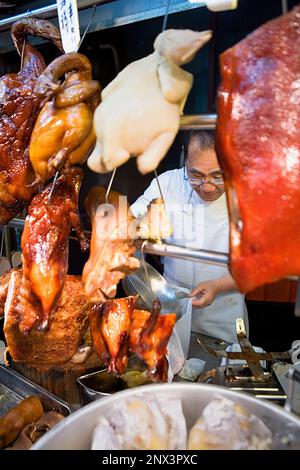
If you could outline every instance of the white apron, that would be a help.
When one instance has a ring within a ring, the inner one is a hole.
[[[168,242],[188,247],[228,253],[229,237],[229,224],[226,199],[225,193],[214,202],[206,202],[201,199],[184,178],[184,173],[182,169],[167,172],[159,176],[166,207],[166,210],[172,221],[174,232]],[[192,330],[204,334],[216,337],[227,341],[236,343],[235,322],[236,316],[244,319],[247,333],[249,332],[247,311],[243,295],[237,292],[228,292],[217,296],[212,305],[204,308],[193,307]],[[229,273],[227,267],[205,263],[164,257],[164,277],[171,282],[191,290],[201,282],[221,277]],[[132,207],[134,212],[142,212],[135,209],[143,202],[146,206],[153,199],[159,196],[156,183],[152,182],[150,186]]]

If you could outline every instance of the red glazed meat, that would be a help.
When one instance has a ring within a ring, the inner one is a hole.
[[[40,330],[47,330],[50,314],[61,296],[68,268],[68,240],[71,228],[75,229],[81,241],[81,245],[83,249],[88,247],[81,224],[77,208],[79,192],[83,174],[82,170],[78,168],[71,168],[59,177],[55,185],[51,198],[51,203],[48,199],[53,184],[48,185],[33,199],[29,208],[22,237],[23,276],[17,308],[20,318],[20,330],[25,333],[29,332],[34,326],[38,326]]]
[[[300,269],[300,107],[300,5],[287,14],[263,25],[239,43],[221,55],[221,71],[222,79],[218,94],[217,153],[225,174],[226,188],[229,206],[231,230],[230,237],[230,266],[231,272],[241,291],[246,292],[264,284],[273,282],[288,275],[300,275]]]
[[[21,212],[29,203],[36,189],[32,184],[34,180],[34,173],[29,160],[29,145],[32,131],[39,112],[40,100],[34,92],[34,88],[38,77],[44,70],[45,64],[41,54],[34,48],[26,42],[24,49],[23,64],[19,72],[6,75],[0,78],[0,225],[4,225]],[[45,37],[52,41],[61,49],[61,41],[58,29],[48,21],[31,18],[18,21],[12,26],[11,34],[19,55],[22,55],[23,45],[27,34]]]

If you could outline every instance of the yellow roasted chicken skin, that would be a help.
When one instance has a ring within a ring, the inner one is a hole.
[[[35,89],[36,94],[46,101],[37,119],[31,138],[29,153],[30,153],[30,160],[35,171],[38,182],[45,182],[58,170],[85,161],[93,147],[96,139],[93,129],[93,113],[100,100],[100,84],[96,81],[92,80],[91,65],[88,59],[84,55],[76,53],[70,53],[55,59],[46,69],[37,82]],[[58,79],[66,75],[65,79],[61,85]]]

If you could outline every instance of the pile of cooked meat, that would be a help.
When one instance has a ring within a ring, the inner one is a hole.
[[[85,161],[95,145],[96,135],[93,124],[94,112],[100,102],[100,84],[92,78],[92,67],[87,57],[78,53],[62,54],[47,66],[39,52],[28,43],[27,36],[34,35],[50,39],[62,51],[60,33],[54,25],[45,20],[25,19],[14,24],[11,33],[16,48],[22,58],[21,69],[18,73],[4,76],[0,81],[0,225],[4,225],[26,208],[27,215],[21,241],[22,253],[22,268],[12,270],[0,277],[0,317],[4,317],[4,332],[8,350],[13,360],[36,365],[59,365],[72,360],[76,363],[86,360],[92,347],[83,348],[83,341],[90,324],[94,349],[111,372],[119,374],[124,371],[128,355],[134,352],[144,359],[152,374],[164,379],[166,347],[175,322],[174,313],[161,318],[158,307],[138,321],[134,303],[129,299],[108,300],[115,297],[119,281],[140,266],[135,256],[134,238],[130,234],[130,225],[134,220],[127,204],[121,208],[122,196],[112,190],[107,200],[106,189],[99,187],[93,188],[86,199],[85,206],[92,223],[90,256],[84,268],[82,277],[68,275],[68,241],[71,231],[76,232],[82,251],[89,248],[78,213],[78,199],[84,171],[75,166]],[[192,48],[194,55],[202,43],[198,33],[180,33],[187,49]],[[139,346],[138,326],[140,336],[147,348]],[[166,319],[169,327],[162,331]],[[109,210],[102,211],[103,206]]]
[[[20,72],[0,77],[0,225],[4,226],[24,209],[27,213],[22,239],[22,268],[5,273],[0,279],[0,317],[4,315],[4,331],[8,349],[13,360],[37,364],[61,364],[76,357],[75,362],[88,356],[82,350],[82,340],[90,324],[94,350],[112,373],[122,374],[132,352],[144,360],[152,374],[162,380],[166,378],[167,345],[176,320],[176,314],[160,315],[160,303],[154,300],[152,311],[135,309],[135,297],[115,299],[118,282],[140,266],[135,254],[134,239],[142,236],[160,239],[171,227],[149,227],[148,215],[138,224],[120,194],[100,187],[92,188],[85,201],[85,208],[91,220],[92,230],[90,242],[86,239],[78,212],[78,200],[83,172],[77,165],[86,162],[96,172],[111,171],[134,155],[141,173],[152,171],[166,154],[179,128],[179,119],[192,84],[192,76],[182,68],[210,38],[211,31],[199,33],[188,30],[167,30],[156,38],[153,54],[129,65],[101,93],[101,86],[92,76],[92,67],[87,57],[78,53],[62,54],[46,67],[41,54],[28,43],[27,36],[34,35],[50,39],[61,52],[60,33],[49,21],[31,18],[16,22],[11,29],[11,37],[22,60]],[[230,269],[240,289],[246,291],[291,274],[300,274],[298,250],[300,199],[299,87],[300,73],[300,5],[281,17],[268,22],[221,56],[222,81],[218,94],[217,153],[224,171],[231,225]],[[71,230],[76,232],[82,250],[91,249],[81,277],[68,275],[68,241]],[[165,221],[162,201],[153,202],[161,205],[161,220]]]

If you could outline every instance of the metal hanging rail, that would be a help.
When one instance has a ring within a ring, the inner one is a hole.
[[[40,18],[44,18],[49,19],[57,16],[57,3],[50,5],[35,9],[31,11],[30,10],[17,15],[0,20],[0,31],[5,31],[9,29],[15,21],[21,20],[28,17],[33,16],[37,16]],[[78,10],[82,10],[99,4],[104,4],[112,2],[116,0],[82,0],[78,2]]]
[[[229,255],[225,253],[212,251],[189,248],[183,247],[178,245],[164,244],[159,244],[148,242],[144,242],[143,249],[144,252],[160,256],[167,256],[175,258],[201,262],[223,266],[228,264],[229,260]],[[293,281],[298,281],[300,277],[291,275],[284,278]]]
[[[90,33],[100,31],[160,17],[165,14],[166,5],[168,0],[151,1],[137,0],[78,0],[78,5],[81,29],[84,29],[88,23],[90,18],[90,14],[89,9],[96,5],[97,7],[92,26],[90,28]],[[34,2],[23,2],[22,13],[20,13],[21,7],[18,2],[15,16],[6,17],[0,20],[0,54],[6,53],[15,50],[9,32],[11,25],[16,21],[28,16],[34,16],[42,18],[50,19],[55,22],[57,21],[57,9],[54,0],[50,0],[51,4],[46,6],[40,7],[38,0],[34,0]],[[179,13],[185,11],[198,9],[204,7],[206,4],[191,3],[186,0],[171,0],[169,10],[169,14]],[[31,39],[33,45],[38,45],[44,42],[42,38],[35,37]],[[28,10],[26,7],[27,3],[32,8]]]
[[[208,130],[215,129],[217,119],[217,115],[215,114],[202,114],[200,115],[185,115],[181,117],[180,122],[180,130],[197,130],[201,129],[204,130]]]
[[[226,253],[203,250],[196,249],[183,247],[178,245],[160,244],[148,242],[144,242],[143,247],[144,252],[161,256],[167,256],[175,258],[210,263],[208,264],[227,265],[229,259]]]

